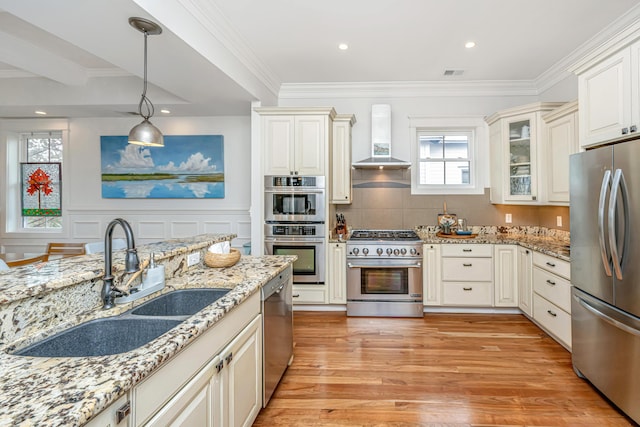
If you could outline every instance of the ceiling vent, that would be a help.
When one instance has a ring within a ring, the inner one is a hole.
[[[464,74],[464,70],[463,70],[448,69],[444,71],[443,75],[446,76],[460,76]]]

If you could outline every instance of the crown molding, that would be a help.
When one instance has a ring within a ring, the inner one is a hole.
[[[535,96],[539,94],[533,81],[467,81],[445,82],[412,81],[414,82],[354,82],[318,83],[285,83],[281,85],[279,99],[339,98],[390,98],[401,97],[405,98],[426,97],[455,96]]]
[[[265,63],[263,63],[244,40],[240,33],[235,30],[233,26],[215,3],[209,0],[176,0],[180,5],[191,14],[193,18],[200,22],[207,31],[215,38],[245,67],[267,88],[277,97],[280,81]]]

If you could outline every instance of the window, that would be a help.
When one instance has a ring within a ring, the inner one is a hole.
[[[414,141],[412,169],[412,194],[484,194],[484,177],[487,173],[488,149],[480,149],[486,137],[486,124],[482,118],[410,118],[412,135]]]
[[[37,162],[41,163],[52,162],[62,162],[63,158],[63,147],[62,132],[57,132],[35,133],[26,133],[20,135],[20,142],[21,160],[25,162]],[[62,228],[62,217],[58,216],[53,217],[39,216],[32,217],[28,216],[22,216],[22,225],[24,229],[51,229],[53,230]]]
[[[470,170],[471,162],[469,144],[470,146],[471,133],[456,132],[458,133],[444,132],[439,133],[423,131],[418,133],[419,156],[418,160],[419,168],[419,185],[443,185],[447,186],[458,185],[470,185]]]

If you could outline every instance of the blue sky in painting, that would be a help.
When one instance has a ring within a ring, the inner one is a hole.
[[[164,136],[165,147],[145,147],[128,144],[126,136],[101,136],[101,163],[102,173],[144,173],[159,172],[191,174],[224,173],[223,135],[198,135],[178,136]]]

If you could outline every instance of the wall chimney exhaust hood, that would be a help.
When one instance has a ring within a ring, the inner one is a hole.
[[[406,169],[410,167],[412,163],[391,157],[391,108],[389,104],[373,104],[372,109],[372,157],[356,162],[352,163],[352,167],[364,169]]]

